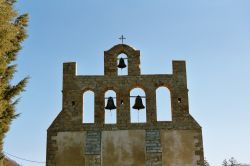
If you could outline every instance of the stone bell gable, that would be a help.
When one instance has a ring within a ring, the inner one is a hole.
[[[63,64],[63,88],[62,93],[63,99],[62,110],[48,129],[47,134],[47,166],[77,166],[81,165],[92,166],[108,166],[112,165],[116,166],[142,166],[146,165],[165,166],[203,166],[203,148],[201,127],[199,125],[189,113],[188,100],[188,94],[185,61],[172,61],[173,73],[169,74],[141,75],[140,66],[140,51],[124,44],[119,44],[104,52],[104,75],[86,76],[76,74],[76,62],[68,62]],[[143,89],[145,93],[146,115],[146,122],[142,123],[131,123],[130,110],[131,106],[130,99],[130,91],[135,88],[139,88]],[[165,87],[169,89],[171,102],[171,121],[157,121],[156,89],[160,87]],[[105,124],[105,92],[112,89],[116,94],[116,124]],[[83,123],[84,112],[89,110],[83,110],[83,94],[90,89],[94,94],[94,123]],[[118,76],[117,60],[118,56],[123,53],[127,56],[127,75]]]

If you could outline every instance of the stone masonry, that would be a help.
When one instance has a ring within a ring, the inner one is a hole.
[[[204,166],[202,135],[201,127],[189,113],[187,81],[186,74],[186,66],[185,61],[172,61],[173,73],[171,74],[141,75],[140,68],[140,51],[133,48],[125,44],[119,44],[104,52],[104,75],[88,76],[76,75],[76,62],[68,62],[63,64],[63,73],[62,110],[47,130],[47,151],[46,166],[146,166]],[[130,123],[130,90],[140,87],[144,90],[146,97],[146,123]],[[157,87],[165,87],[169,89],[171,98],[171,107],[172,121],[157,121],[156,94]],[[105,91],[112,90],[116,91],[117,120],[116,124],[104,124]],[[81,123],[84,115],[83,104],[83,94],[89,90],[94,92],[94,123]],[[117,61],[117,57],[122,53],[127,54],[128,75],[122,76],[118,76]]]

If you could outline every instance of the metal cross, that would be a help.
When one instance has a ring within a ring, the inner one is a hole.
[[[126,39],[123,35],[119,38],[122,42],[123,45],[123,40]]]

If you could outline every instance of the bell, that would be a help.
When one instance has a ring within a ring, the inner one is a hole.
[[[141,109],[144,109],[145,107],[143,104],[141,96],[138,95],[135,100],[135,103],[133,107],[131,108],[139,110]]]
[[[122,69],[123,68],[124,68],[128,65],[126,65],[123,58],[120,58],[119,63],[117,67]]]
[[[113,99],[112,97],[109,97],[107,103],[107,104],[105,108],[106,109],[111,110],[116,109],[116,105],[115,107]]]

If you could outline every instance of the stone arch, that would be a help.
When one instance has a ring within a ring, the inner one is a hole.
[[[171,121],[172,119],[171,102],[171,93],[169,89],[165,86],[159,86],[156,90],[156,115],[157,121]]]
[[[111,110],[107,110],[104,108],[105,114],[104,123],[107,124],[116,124],[117,122],[117,109]],[[105,100],[104,105],[105,103],[104,107],[107,105],[108,97],[112,97],[115,105],[117,108],[117,104],[116,93],[114,90],[107,90],[104,95]]]
[[[137,51],[136,49],[128,45],[124,44],[118,44],[116,45],[115,45],[111,48],[108,50],[104,52],[107,52],[109,54],[119,55],[119,54],[123,53],[129,56],[132,56],[133,53]]]
[[[95,95],[94,91],[85,89],[82,94],[83,94],[82,97],[83,104],[81,105],[83,106],[82,111],[83,114],[82,119],[82,123],[94,123],[95,118],[94,120],[95,108],[94,110],[95,106]]]
[[[144,84],[140,83],[134,83],[133,85],[132,83],[130,87],[129,88],[130,93],[133,89],[137,88],[142,89],[146,94],[148,91],[148,89]]]
[[[95,93],[95,88],[93,87],[85,87],[81,89],[81,93],[83,94],[88,91],[93,91],[91,92]]]
[[[161,87],[163,87],[167,88],[170,92],[174,89],[172,81],[160,81],[156,83],[154,87],[156,88],[154,89],[157,89]]]
[[[140,75],[140,51],[133,48],[125,44],[120,44],[116,45],[110,49],[104,52],[104,71],[105,75],[110,75],[117,76],[117,56],[121,54],[126,54],[128,59],[128,63],[127,65],[128,71],[128,75],[134,76],[139,75]]]
[[[111,90],[115,92],[116,94],[119,90],[119,87],[116,86],[112,84],[113,85],[106,85],[106,86],[101,88],[100,91],[101,92],[105,95],[105,92]]]
[[[147,110],[146,102],[146,98],[142,98],[143,106],[144,104],[145,108],[140,110],[139,111],[132,108],[134,106],[136,97],[130,97],[130,122],[133,123],[146,123],[147,119],[146,118],[146,108]],[[130,92],[130,96],[135,96],[139,95],[145,97],[147,97],[145,92],[142,88],[138,87],[131,89]]]

